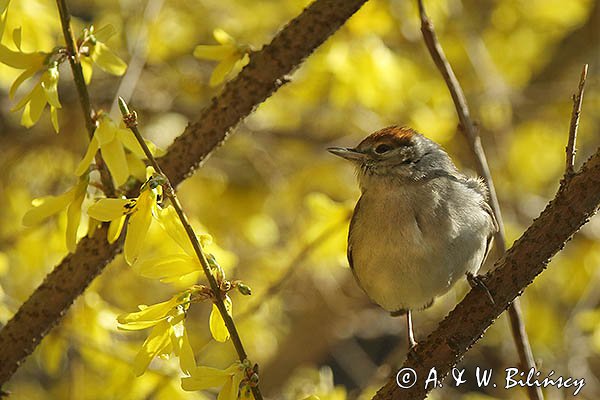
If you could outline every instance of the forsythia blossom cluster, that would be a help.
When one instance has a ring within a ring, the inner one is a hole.
[[[51,121],[55,131],[59,131],[58,115],[57,111],[61,106],[58,96],[59,65],[67,59],[68,55],[65,48],[57,47],[51,52],[38,52],[26,53],[21,48],[21,39],[20,28],[13,32],[13,40],[16,50],[12,50],[6,46],[0,44],[0,63],[16,69],[23,70],[11,86],[8,96],[13,99],[17,91],[22,84],[31,79],[36,82],[27,94],[23,96],[10,111],[16,111],[23,110],[21,121],[22,125],[29,128],[38,122],[46,105],[50,106]],[[80,53],[77,55],[82,65],[87,84],[91,79],[93,62],[106,72],[116,75],[122,75],[126,69],[126,64],[101,41],[109,38],[113,31],[112,27],[108,26],[94,33],[94,27],[84,30],[84,36],[82,44],[79,48]],[[3,19],[1,24],[3,29]],[[39,76],[36,81],[35,76]]]
[[[234,70],[238,70],[248,62],[248,55],[251,49],[246,45],[241,45],[236,42],[234,38],[221,29],[215,29],[212,34],[219,45],[198,45],[194,50],[193,54],[196,58],[219,61],[212,74],[209,82],[210,86],[217,86],[230,76]]]
[[[24,215],[23,224],[32,226],[65,209],[67,216],[66,241],[69,252],[75,251],[82,215],[88,216],[88,232],[92,232],[101,222],[108,222],[107,241],[113,243],[119,238],[125,227],[124,258],[140,275],[167,283],[196,281],[203,269],[189,237],[173,206],[164,206],[162,188],[165,181],[152,167],[146,167],[144,150],[131,131],[111,120],[109,116],[101,111],[94,113],[95,130],[85,154],[76,168],[77,183],[63,194],[34,200],[32,209]],[[232,315],[232,302],[227,292],[235,287],[243,294],[250,294],[250,289],[239,281],[226,281],[224,272],[212,254],[208,254],[209,267],[219,286],[219,296],[203,285],[194,285],[163,302],[151,305],[138,305],[139,311],[119,315],[117,319],[119,329],[133,331],[151,329],[134,361],[134,372],[138,376],[143,374],[155,357],[167,359],[172,355],[178,357],[181,370],[186,375],[182,379],[182,389],[192,391],[221,387],[217,400],[235,400],[239,398],[253,398],[250,388],[258,383],[258,375],[248,360],[237,361],[224,370],[197,365],[185,326],[187,311],[193,303],[221,298],[226,313]],[[38,122],[45,107],[49,105],[52,124],[57,133],[59,129],[57,109],[62,108],[58,97],[59,65],[69,57],[65,48],[57,47],[53,51],[27,53],[21,50],[21,36],[19,30],[12,33],[16,50],[0,44],[0,62],[22,71],[10,88],[9,95],[12,99],[20,87],[30,79],[34,82],[29,91],[13,106],[13,111],[23,110],[21,124],[29,128]],[[81,64],[86,85],[92,79],[92,64],[113,75],[122,75],[128,66],[103,43],[114,33],[110,26],[96,31],[93,26],[84,30],[83,36],[77,41],[77,58]],[[211,78],[211,85],[218,84],[246,61],[249,47],[239,45],[223,31],[216,30],[214,35],[220,46],[197,46],[194,56],[220,61]],[[86,202],[92,173],[98,151],[118,189],[133,183],[132,176],[143,182],[136,197],[101,198],[87,207]],[[141,257],[147,234],[153,221],[157,221],[164,231],[178,244],[181,251],[173,254],[150,257]],[[213,302],[208,324],[212,337],[220,343],[229,340],[230,333],[217,306]],[[203,249],[213,240],[207,235],[199,235],[198,240]],[[0,34],[3,30],[6,14],[0,4]],[[153,155],[159,151],[151,142],[145,142]]]

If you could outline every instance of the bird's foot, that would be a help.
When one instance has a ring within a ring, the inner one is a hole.
[[[492,304],[495,304],[494,298],[488,288],[485,284],[481,276],[475,275],[469,272],[466,275],[467,280],[471,288],[479,288],[485,291]]]
[[[409,343],[407,355],[407,359],[409,359],[413,361],[413,362],[417,364],[421,364],[421,359],[418,355],[416,351],[418,343],[415,341],[411,342],[413,343]]]

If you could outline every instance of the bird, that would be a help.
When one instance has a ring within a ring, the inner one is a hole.
[[[484,284],[476,275],[490,251],[494,234],[499,228],[488,200],[487,187],[482,179],[461,173],[441,146],[409,127],[391,126],[372,133],[353,148],[329,147],[328,151],[353,163],[356,168],[361,195],[355,207],[349,227],[347,253],[348,262],[358,284],[372,301],[394,316],[406,315],[409,351],[417,345],[413,331],[411,311],[425,309],[431,306],[435,298],[447,293],[459,279],[466,276],[471,286]]]

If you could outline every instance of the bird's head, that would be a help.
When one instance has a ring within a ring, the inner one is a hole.
[[[367,137],[355,148],[332,147],[327,150],[333,154],[352,162],[356,165],[359,175],[359,179],[362,187],[368,179],[386,178],[415,181],[423,178],[426,174],[440,169],[452,172],[456,170],[452,162],[446,153],[439,145],[410,128],[405,127],[391,126],[375,132]]]

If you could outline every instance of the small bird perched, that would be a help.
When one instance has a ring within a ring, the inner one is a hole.
[[[349,230],[347,255],[350,266],[358,283],[370,298],[394,316],[406,314],[409,348],[416,346],[412,329],[411,310],[421,310],[431,306],[435,298],[444,294],[463,276],[467,275],[471,284],[478,283],[473,278],[483,263],[491,246],[492,236],[498,229],[493,213],[487,202],[487,190],[482,180],[468,177],[459,172],[448,155],[439,145],[410,128],[393,126],[377,131],[366,138],[355,148],[332,147],[327,150],[354,163],[358,173],[358,180],[362,194],[354,210]]]

